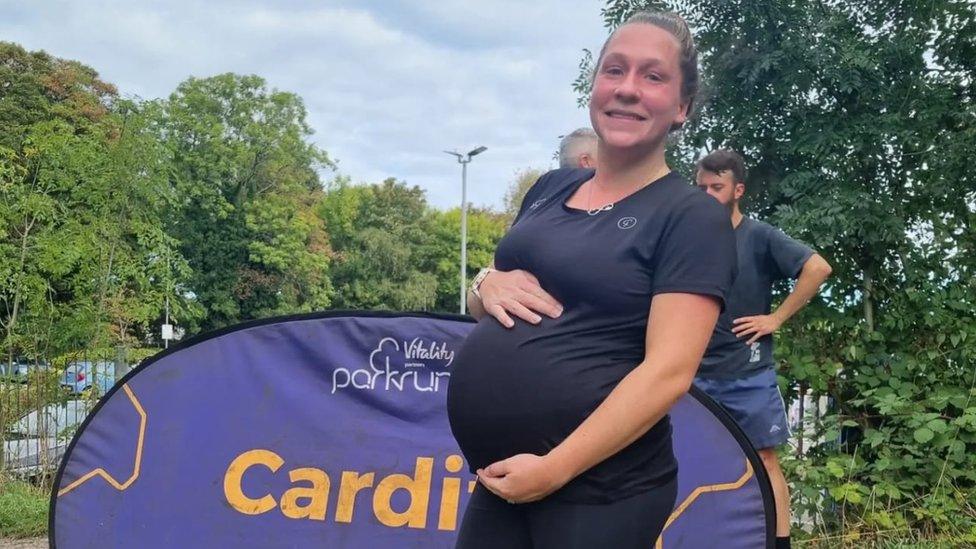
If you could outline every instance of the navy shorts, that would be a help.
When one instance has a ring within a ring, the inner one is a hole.
[[[790,435],[785,405],[777,383],[776,373],[770,368],[748,377],[732,379],[704,378],[696,378],[695,385],[720,404],[730,414],[746,435],[756,449],[774,448],[787,442]]]

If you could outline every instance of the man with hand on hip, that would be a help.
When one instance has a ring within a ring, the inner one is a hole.
[[[702,158],[698,164],[696,179],[698,187],[714,197],[729,210],[736,239],[738,274],[728,297],[726,309],[721,313],[698,372],[695,384],[723,406],[736,420],[760,455],[770,478],[777,510],[777,547],[789,547],[790,503],[788,487],[777,457],[776,448],[787,442],[789,435],[785,406],[777,383],[776,366],[773,357],[773,333],[815,296],[831,271],[830,265],[809,247],[791,238],[773,226],[745,216],[740,211],[739,202],[745,191],[745,169],[742,157],[735,152],[719,149]],[[793,290],[775,311],[771,311],[772,284],[782,279],[797,279]]]

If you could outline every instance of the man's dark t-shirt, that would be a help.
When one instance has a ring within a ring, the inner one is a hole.
[[[746,316],[767,315],[771,310],[772,284],[777,281],[798,276],[804,264],[815,253],[807,246],[791,238],[778,229],[766,223],[744,217],[735,230],[735,235],[738,259],[738,273],[726,302],[726,307],[719,319],[698,373],[698,377],[735,379],[751,376],[765,369],[774,368],[772,335],[766,335],[750,346],[745,344],[750,337],[737,337],[732,331],[734,319]]]
[[[557,320],[546,317],[536,326],[515,318],[515,326],[508,330],[488,314],[479,322],[458,352],[448,392],[448,409],[452,430],[472,470],[521,453],[543,455],[560,443],[590,415],[620,381],[643,360],[650,302],[656,293],[699,293],[723,300],[734,278],[735,242],[727,212],[715,201],[672,172],[617,202],[611,210],[592,215],[564,204],[594,171],[562,169],[545,174],[528,192],[513,226],[498,244],[494,263],[499,270],[524,269],[537,277],[541,285],[563,305],[565,311]],[[676,468],[671,446],[669,419],[665,417],[634,443],[579,476],[550,497],[579,502],[610,502],[646,491],[672,479]]]

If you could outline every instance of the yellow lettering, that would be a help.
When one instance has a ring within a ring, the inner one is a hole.
[[[356,472],[347,472],[342,473],[338,498],[336,509],[336,522],[352,523],[356,496],[360,490],[367,488],[372,487],[374,480],[374,473],[369,473],[362,475]]]
[[[424,528],[426,524],[426,517],[428,509],[433,462],[433,458],[417,458],[414,477],[402,474],[392,474],[381,480],[374,493],[373,506],[375,516],[382,524],[392,527],[398,527],[406,525],[412,528]],[[410,496],[410,504],[405,512],[399,513],[393,510],[391,504],[392,495],[399,489],[406,490]]]
[[[313,468],[299,468],[289,472],[289,477],[292,482],[307,481],[312,485],[307,487],[293,487],[282,494],[280,506],[282,513],[287,517],[295,519],[307,518],[314,520],[324,520],[326,515],[328,494],[330,487],[330,479],[324,471]],[[298,499],[309,499],[308,505],[302,506],[298,504]]]
[[[457,517],[461,480],[457,478],[445,477],[442,482],[442,492],[438,523],[438,529],[452,531],[456,529]],[[463,461],[461,457],[457,455],[452,455],[445,459],[445,468],[451,473],[456,473],[460,471],[463,465]]]
[[[255,465],[263,465],[275,473],[285,461],[272,451],[257,449],[245,452],[233,460],[226,471],[224,479],[224,492],[226,500],[233,508],[242,513],[250,515],[262,514],[276,507],[276,501],[269,493],[255,500],[245,495],[242,488],[242,479],[246,470]]]
[[[255,498],[244,493],[243,480],[249,469],[260,465],[275,473],[284,466],[284,459],[273,451],[262,449],[254,449],[240,454],[229,465],[224,476],[224,495],[230,506],[241,513],[249,515],[263,514],[278,506],[284,516],[294,519],[326,520],[332,482],[329,474],[322,469],[309,467],[289,470],[290,487],[277,499],[270,492]],[[394,473],[379,480],[372,496],[372,505],[375,518],[386,527],[426,528],[430,505],[434,459],[430,457],[417,457],[413,474]],[[372,472],[342,471],[335,511],[335,522],[340,523],[353,523],[358,494],[375,486],[376,474]],[[439,531],[456,531],[463,479],[456,476],[446,476],[442,479],[437,526]],[[465,464],[461,455],[451,454],[443,461],[447,475],[460,473]],[[407,492],[398,496],[398,508],[402,508],[402,500],[408,503],[403,511],[393,510],[393,499],[400,490]],[[468,493],[473,492],[478,482],[470,481],[467,485]]]

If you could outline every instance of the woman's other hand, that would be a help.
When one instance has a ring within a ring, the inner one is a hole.
[[[562,479],[555,468],[542,456],[531,454],[520,454],[494,463],[485,468],[477,470],[479,481],[491,492],[511,503],[526,503],[542,499],[563,486],[569,479]]]
[[[479,287],[482,306],[486,312],[496,318],[504,327],[511,328],[514,324],[513,315],[533,324],[541,322],[541,313],[555,319],[563,313],[562,305],[542,288],[535,276],[525,270],[514,270],[510,271],[493,271],[484,278]]]

